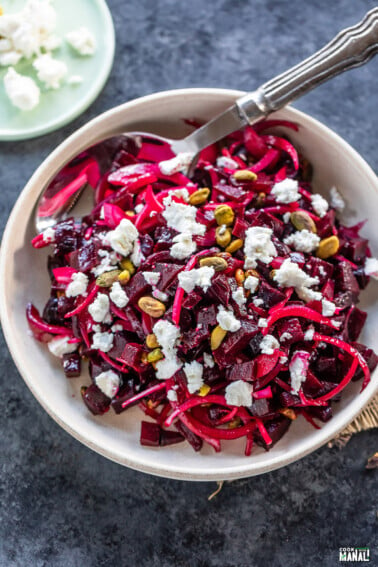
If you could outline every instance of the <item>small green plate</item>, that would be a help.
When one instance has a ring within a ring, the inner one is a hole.
[[[115,47],[115,36],[112,18],[105,0],[56,0],[52,3],[57,13],[57,26],[56,33],[63,39],[61,47],[52,54],[67,64],[68,68],[67,78],[73,75],[80,75],[84,80],[78,85],[63,84],[59,90],[46,90],[39,84],[41,91],[40,104],[31,111],[22,111],[13,106],[5,93],[3,78],[7,71],[7,67],[0,67],[0,141],[29,139],[56,130],[74,119],[88,108],[101,91],[110,73],[113,63]],[[96,51],[94,56],[84,57],[76,54],[64,39],[65,34],[82,26],[87,27],[96,37]],[[1,3],[4,13],[16,12],[25,5],[25,0],[2,0]],[[31,76],[36,80],[36,76],[31,64],[24,60],[14,67],[19,73]]]

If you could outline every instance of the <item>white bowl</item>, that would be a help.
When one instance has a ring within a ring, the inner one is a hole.
[[[316,431],[302,417],[294,422],[286,435],[268,453],[257,447],[248,459],[243,455],[243,441],[224,443],[222,452],[217,454],[210,448],[205,448],[198,454],[186,443],[159,449],[143,447],[139,443],[140,422],[142,415],[137,407],[118,416],[111,412],[102,417],[92,416],[82,402],[79,390],[81,385],[88,382],[87,376],[70,381],[65,378],[58,360],[50,355],[45,346],[38,343],[29,335],[25,315],[25,306],[30,300],[41,309],[49,294],[49,280],[45,264],[47,253],[34,250],[29,243],[34,234],[32,211],[41,189],[61,167],[84,148],[103,138],[127,130],[149,130],[164,135],[183,135],[188,129],[180,119],[190,117],[209,119],[230,105],[241,93],[237,91],[210,89],[188,89],[160,93],[138,99],[114,108],[93,120],[73,134],[52,153],[37,170],[21,194],[10,217],[3,237],[0,267],[0,310],[3,328],[8,345],[18,369],[32,392],[49,414],[67,431],[84,444],[110,459],[128,467],[160,476],[188,480],[207,480],[234,479],[256,475],[284,466],[305,456],[325,443],[345,427],[361,410],[377,390],[377,372],[364,392],[360,393],[361,382],[350,384],[344,392],[341,403],[334,405],[334,418]],[[378,233],[376,229],[376,214],[378,210],[378,182],[374,173],[362,158],[343,140],[323,125],[306,115],[288,107],[276,115],[300,124],[299,132],[290,132],[290,137],[313,164],[315,173],[314,184],[316,190],[327,195],[331,186],[337,185],[349,205],[348,222],[370,218],[362,233],[370,239],[373,253],[378,254]],[[362,294],[362,308],[370,312],[361,340],[378,351],[378,333],[377,285],[375,281]]]

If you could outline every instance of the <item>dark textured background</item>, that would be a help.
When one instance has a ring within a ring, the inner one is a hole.
[[[378,449],[376,432],[358,434],[343,451],[325,448],[282,470],[256,478],[227,484],[212,503],[206,500],[216,485],[178,482],[146,476],[107,461],[72,439],[52,421],[31,395],[16,370],[5,345],[1,341],[0,452],[1,509],[0,566],[43,567],[124,566],[175,567],[329,567],[338,565],[339,546],[370,546],[373,564],[378,566],[377,509],[377,473],[364,470],[366,458]],[[376,2],[368,0],[290,0],[127,0],[109,0],[117,31],[117,52],[112,75],[100,97],[80,119],[54,134],[27,142],[0,144],[0,212],[2,229],[17,197],[28,178],[49,152],[77,127],[115,104],[159,90],[193,86],[229,87],[250,90],[319,48],[343,27],[356,23]],[[366,66],[339,77],[295,104],[325,122],[355,147],[377,171],[378,113],[378,58]]]

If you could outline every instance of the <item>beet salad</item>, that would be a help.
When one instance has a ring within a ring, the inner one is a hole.
[[[67,218],[33,239],[34,248],[51,247],[48,263],[52,291],[41,316],[33,304],[27,306],[27,320],[36,340],[46,343],[49,351],[60,359],[67,378],[80,377],[83,360],[89,365],[90,383],[82,386],[82,398],[89,411],[98,416],[114,410],[118,415],[136,404],[142,411],[140,443],[150,446],[169,445],[187,440],[197,452],[205,442],[220,452],[222,440],[245,439],[245,455],[250,455],[255,443],[269,450],[285,433],[294,419],[306,419],[316,428],[332,418],[333,407],[351,380],[359,380],[365,388],[378,361],[374,351],[357,341],[367,315],[357,307],[359,296],[371,277],[378,278],[378,260],[371,257],[368,241],[359,234],[363,224],[345,227],[337,217],[344,207],[341,188],[331,188],[328,201],[311,188],[311,163],[301,156],[286,136],[272,134],[278,126],[288,134],[298,126],[287,121],[265,120],[201,151],[193,176],[186,173],[192,156],[185,154],[174,156],[166,144],[142,137],[137,140],[125,137],[105,150],[106,156],[86,151],[60,173],[60,191],[43,205],[47,217],[73,184],[88,183],[94,189],[94,209],[82,219]]]

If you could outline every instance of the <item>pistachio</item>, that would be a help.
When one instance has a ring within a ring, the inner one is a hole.
[[[219,347],[223,341],[227,333],[223,328],[218,325],[213,330],[211,334],[210,342],[211,344],[211,350],[213,351],[219,348]]]
[[[148,296],[142,296],[138,301],[138,306],[141,310],[149,315],[154,318],[158,318],[163,316],[166,310],[166,308],[164,304],[158,300]]]
[[[334,235],[320,241],[318,248],[316,252],[317,257],[322,259],[326,259],[336,254],[339,248],[340,243],[338,237]]]
[[[147,361],[150,363],[156,362],[164,358],[163,354],[160,348],[155,348],[154,350],[147,354]]]
[[[128,270],[124,270],[118,274],[118,280],[122,285],[126,285],[129,281],[131,277],[130,273]]]
[[[291,420],[295,420],[297,417],[297,416],[294,410],[290,408],[281,408],[280,410],[279,408],[279,413],[283,415]]]
[[[217,255],[215,256],[225,259],[227,261],[230,257],[231,259],[231,254],[230,254],[226,252],[220,252],[215,254]]]
[[[142,352],[141,357],[141,361],[143,364],[147,364],[148,362],[147,358],[148,354],[147,352]]]
[[[228,264],[226,260],[220,257],[216,256],[210,256],[212,257],[201,258],[199,262],[200,266],[201,267],[205,267],[205,266],[214,268],[215,271],[221,271],[225,270],[228,266]]]
[[[234,429],[240,426],[241,422],[241,421],[240,417],[236,416],[236,417],[229,422],[228,421],[227,427],[228,425],[228,429]]]
[[[219,226],[223,225],[230,226],[233,224],[234,220],[234,213],[231,207],[227,205],[220,205],[215,209],[214,214],[216,221]]]
[[[120,263],[122,270],[128,270],[131,276],[132,275],[134,274],[136,270],[133,264],[130,259],[123,259]]]
[[[239,285],[243,285],[244,282],[246,278],[245,279],[245,274],[243,270],[240,268],[238,268],[235,272],[235,279],[238,284]]]
[[[116,269],[118,270],[112,270],[104,273],[97,277],[96,281],[96,285],[100,287],[111,287],[113,283],[117,281],[120,274],[121,274],[121,270]]]
[[[216,241],[218,245],[224,248],[230,243],[232,238],[232,234],[230,229],[223,226],[219,226],[216,230]]]
[[[128,210],[124,213],[128,216],[132,217],[136,215],[135,211],[131,210]]]
[[[247,269],[245,272],[246,279],[249,276],[254,276],[252,277],[260,278],[260,277],[259,273],[256,270],[252,269]]]
[[[278,270],[274,269],[270,271],[269,274],[270,279],[274,280],[275,274],[276,276],[277,271]]]
[[[227,252],[232,254],[238,250],[243,247],[244,241],[241,239],[236,239],[227,246],[226,251]]]
[[[313,220],[306,211],[293,211],[290,216],[290,220],[294,227],[299,231],[304,230],[308,230],[309,232],[316,233],[317,229],[315,224]]]
[[[211,388],[209,385],[203,384],[200,388],[198,394],[199,396],[203,397],[207,395],[210,392]]]
[[[149,349],[155,349],[159,347],[160,346],[154,333],[150,333],[152,334],[148,334],[146,338],[146,344]]]
[[[255,204],[255,207],[258,208],[262,207],[264,204],[266,196],[266,194],[267,193],[262,192],[258,193]]]
[[[210,190],[207,188],[202,188],[192,193],[192,194],[189,199],[189,203],[192,205],[200,205],[206,202],[210,194]]]
[[[238,181],[249,181],[251,182],[256,181],[258,176],[253,172],[247,169],[242,169],[244,170],[239,170],[234,172],[233,177]]]

